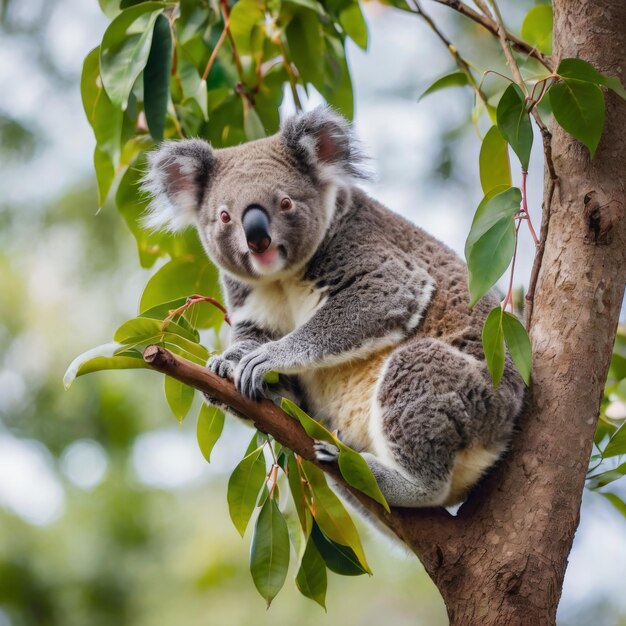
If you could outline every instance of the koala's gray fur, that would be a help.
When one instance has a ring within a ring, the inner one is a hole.
[[[363,158],[345,120],[326,108],[289,119],[278,135],[233,148],[214,151],[200,140],[166,142],[152,156],[145,186],[155,197],[147,220],[151,226],[174,228],[195,223],[210,258],[220,267],[232,324],[232,346],[208,363],[221,376],[233,378],[241,393],[257,399],[263,391],[265,373],[296,374],[304,392],[301,404],[349,444],[363,453],[390,505],[414,507],[457,503],[508,447],[524,395],[524,385],[507,354],[502,383],[494,389],[484,359],[480,334],[486,314],[499,303],[491,293],[469,309],[466,266],[450,249],[411,223],[388,210],[353,184],[361,175]],[[241,222],[245,211],[259,206],[270,222],[271,247],[259,255],[251,250]],[[316,447],[320,460],[336,459],[337,449],[321,443]]]

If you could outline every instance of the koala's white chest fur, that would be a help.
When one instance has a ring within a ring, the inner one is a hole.
[[[281,335],[285,335],[307,322],[325,302],[327,298],[323,290],[316,289],[312,283],[295,279],[290,279],[268,283],[254,288],[247,297],[243,306],[234,313],[233,322],[241,320],[253,321],[261,327],[269,329]]]

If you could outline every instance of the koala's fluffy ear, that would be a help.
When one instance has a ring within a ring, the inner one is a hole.
[[[303,171],[314,171],[323,180],[331,182],[345,183],[355,179],[365,179],[370,178],[364,168],[365,159],[348,121],[328,107],[320,106],[312,111],[291,117],[283,125],[281,132],[282,139],[294,155]]]
[[[172,231],[180,230],[192,224],[203,200],[210,178],[215,159],[213,151],[208,143],[199,139],[165,142],[148,156],[149,167],[141,187],[153,196],[143,223],[149,228],[159,229],[163,228]]]

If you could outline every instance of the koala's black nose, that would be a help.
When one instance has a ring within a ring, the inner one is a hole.
[[[244,212],[242,223],[249,249],[256,253],[263,253],[268,249],[271,243],[271,238],[269,232],[269,221],[268,216],[264,209],[256,205],[252,205]]]

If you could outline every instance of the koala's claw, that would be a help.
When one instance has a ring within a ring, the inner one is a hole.
[[[214,355],[208,360],[207,367],[212,371],[222,378],[232,380],[234,375],[234,363],[220,355]]]
[[[263,347],[254,351],[243,357],[235,371],[235,384],[239,392],[243,395],[255,401],[260,401],[265,395],[265,384],[264,377],[272,368],[268,354]]]
[[[318,461],[328,463],[334,462],[338,460],[339,452],[339,448],[333,444],[327,442],[316,440],[314,443],[315,455]]]

